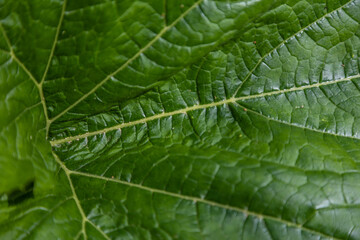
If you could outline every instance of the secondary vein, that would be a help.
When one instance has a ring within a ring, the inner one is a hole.
[[[224,209],[232,211],[240,212],[245,215],[250,215],[255,217],[259,219],[266,219],[282,223],[288,226],[297,228],[310,233],[332,239],[339,240],[339,239],[321,232],[306,227],[301,224],[299,224],[282,219],[272,216],[258,213],[241,208],[220,203],[213,201],[208,200],[201,198],[185,195],[180,194],[158,189],[145,186],[117,179],[100,176],[88,173],[85,173],[76,171],[68,170],[70,174],[76,175],[103,180],[109,182],[113,182],[151,192],[182,199],[190,201],[197,202]]]
[[[18,59],[14,51],[13,50],[12,45],[6,33],[6,32],[1,23],[0,24],[0,29],[2,32],[4,36],[6,42],[10,51],[10,55],[13,60],[18,64],[33,82],[37,88],[39,93],[41,103],[42,103],[44,113],[46,121],[46,137],[48,134],[48,132],[50,124],[47,112],[47,109],[45,99],[42,88],[42,83],[39,83],[36,79],[23,63]]]
[[[43,76],[40,83],[41,84],[44,82],[48,72],[51,62],[51,61],[53,57],[56,45],[60,32],[60,31],[64,16],[67,2],[67,0],[64,0],[62,8],[60,15],[59,22],[57,27],[55,36],[51,50],[48,60],[45,70],[43,74]]]
[[[235,103],[239,101],[264,97],[268,97],[274,95],[282,94],[296,91],[300,91],[308,89],[349,81],[360,77],[360,74],[337,80],[329,81],[298,87],[263,93],[253,95],[243,96],[235,98],[226,99],[221,101],[210,103],[208,104],[196,105],[182,109],[170,112],[166,112],[155,115],[141,119],[129,122],[123,123],[107,128],[99,130],[78,135],[56,140],[50,141],[51,145],[53,146],[67,142],[69,142],[96,135],[106,133],[110,131],[119,130],[123,128],[132,126],[148,122],[154,120],[179,114],[186,114],[187,112],[214,107],[226,104]],[[327,135],[327,132],[324,132],[310,128],[307,129],[321,132]]]
[[[83,234],[85,240],[87,240],[87,236],[85,228],[85,223],[86,225],[87,218],[81,206],[80,202],[78,198],[74,187],[72,181],[70,177],[70,171],[63,163],[59,158],[53,151],[52,153],[54,158],[59,165],[63,170],[67,178],[72,192],[72,196],[77,206],[81,216],[82,216],[82,226],[81,230]]]
[[[111,73],[96,85],[95,87],[85,94],[80,98],[56,116],[49,120],[53,122],[71,109],[77,105],[103,85],[107,81],[118,73],[125,68],[145,51],[149,48],[159,39],[171,28],[174,26],[192,10],[200,4],[203,0],[198,0],[196,3],[189,8],[183,13],[173,22],[169,25],[164,27],[152,40],[141,49],[133,56],[127,60],[124,64],[119,67],[118,69]]]
[[[233,97],[235,97],[244,84],[250,77],[255,70],[256,70],[260,63],[262,63],[264,59],[276,50],[278,49],[289,40],[295,36],[299,34],[306,29],[312,25],[320,21],[320,20],[325,18],[331,14],[343,8],[348,4],[352,2],[351,0],[343,5],[332,11],[327,13],[323,16],[318,19],[315,20],[317,21],[312,22],[287,38],[281,42],[274,48],[268,52],[263,56],[262,56],[256,64],[249,72],[244,79],[244,80],[239,86],[236,90],[233,95]]]

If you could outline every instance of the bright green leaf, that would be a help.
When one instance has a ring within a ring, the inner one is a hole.
[[[226,1],[222,0],[138,0],[5,0],[0,2],[0,209],[0,239],[360,239],[360,0],[331,1],[293,0]]]

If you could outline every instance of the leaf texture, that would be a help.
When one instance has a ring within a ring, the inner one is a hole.
[[[188,1],[141,1],[5,0],[0,5],[0,110],[2,114],[0,140],[0,239],[360,239],[360,176],[359,172],[360,146],[360,0],[335,1],[288,0],[228,1],[210,0]]]

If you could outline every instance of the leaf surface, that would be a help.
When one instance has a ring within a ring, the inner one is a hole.
[[[0,112],[5,116],[1,118],[0,159],[0,239],[308,239],[360,239],[360,177],[359,173],[360,145],[360,1],[214,1],[210,0],[188,1],[59,1],[19,1],[7,0],[0,4]]]

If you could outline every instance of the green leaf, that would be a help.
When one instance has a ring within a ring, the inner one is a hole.
[[[5,0],[0,2],[0,212],[0,239],[360,239],[360,0],[331,1],[293,0],[224,1],[218,0],[143,0],[139,1],[107,0]]]

